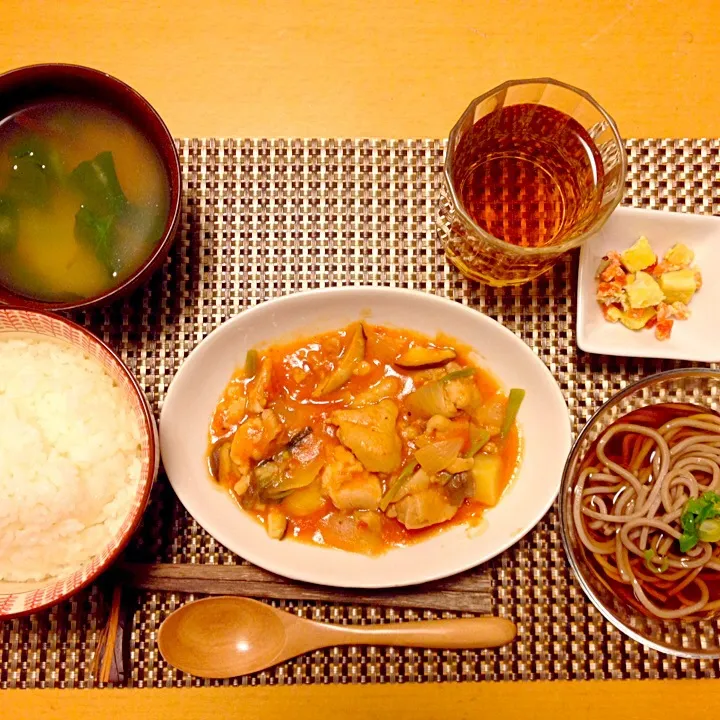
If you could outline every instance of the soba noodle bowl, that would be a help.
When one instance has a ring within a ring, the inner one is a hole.
[[[720,416],[695,405],[670,403],[653,405],[631,412],[610,426],[600,435],[583,461],[573,489],[572,508],[574,525],[595,572],[607,587],[640,610],[656,618],[694,620],[712,616],[720,610]]]

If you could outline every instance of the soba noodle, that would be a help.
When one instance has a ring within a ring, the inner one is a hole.
[[[699,540],[685,552],[679,550],[684,531],[683,518],[691,500],[714,503],[712,493],[720,492],[720,417],[693,405],[671,403],[654,405],[633,412],[604,430],[584,460],[573,491],[573,519],[579,538],[588,550],[596,572],[609,588],[648,614],[663,619],[696,619],[713,615],[720,610],[720,595],[713,599],[713,592],[720,590],[720,544]]]

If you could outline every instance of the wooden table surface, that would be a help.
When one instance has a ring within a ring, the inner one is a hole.
[[[700,0],[678,3],[673,0],[526,0],[486,2],[479,0],[361,0],[342,2],[328,0],[163,2],[2,0],[0,7],[0,72],[25,64],[48,61],[80,63],[100,68],[125,80],[148,98],[176,136],[301,137],[443,137],[471,98],[507,79],[551,75],[587,90],[614,116],[624,137],[720,137],[720,97],[716,71],[720,61],[720,1]],[[467,718],[500,713],[503,718],[572,716],[580,718],[637,717],[651,707],[655,718],[687,715],[687,707],[707,708],[718,687],[713,681],[605,682],[597,681],[423,685],[164,690],[14,691],[3,693],[3,713],[16,718],[146,717],[151,718],[313,718],[329,710],[339,718]]]
[[[583,0],[298,0],[133,2],[129,0],[79,1],[1,0],[0,70],[41,61],[73,62],[98,67],[125,80],[150,100],[177,136],[444,137],[471,98],[508,79],[550,75],[589,91],[616,119],[624,137],[720,136],[720,99],[716,72],[720,59],[718,0],[597,0],[589,4]]]

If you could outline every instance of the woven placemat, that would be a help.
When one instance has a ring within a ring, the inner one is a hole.
[[[601,357],[579,352],[575,345],[575,257],[560,263],[550,275],[522,288],[497,290],[466,282],[446,261],[436,242],[433,217],[444,152],[443,141],[293,140],[181,140],[179,146],[183,171],[184,201],[179,238],[164,269],[146,287],[127,300],[103,310],[72,315],[116,348],[137,376],[157,412],[176,369],[194,346],[224,319],[269,298],[310,288],[355,284],[391,285],[425,290],[467,304],[502,322],[526,341],[553,372],[566,397],[576,431],[601,403],[636,377],[679,365],[673,362]],[[592,608],[571,576],[563,555],[557,512],[553,509],[531,534],[481,570],[492,578],[494,611],[519,622],[518,642],[499,651],[427,651],[411,649],[346,648],[318,651],[230,684],[399,682],[720,676],[720,663],[666,657],[625,639]],[[96,687],[90,668],[100,632],[108,617],[109,593],[101,582],[47,612],[0,624],[0,687]],[[720,140],[633,140],[628,142],[630,168],[626,204],[686,212],[711,213],[720,211]],[[241,563],[188,517],[161,474],[142,525],[128,551],[128,559],[143,562]],[[126,657],[117,659],[114,684],[134,687],[221,684],[192,678],[168,667],[157,652],[156,635],[162,619],[192,596],[164,593],[140,593],[127,629]],[[365,623],[437,616],[432,612],[291,602],[275,603],[306,616],[334,622]]]

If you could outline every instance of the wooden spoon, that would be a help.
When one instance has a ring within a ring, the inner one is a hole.
[[[221,595],[188,603],[171,614],[161,625],[158,636],[159,649],[167,662],[181,670],[204,678],[226,678],[259,671],[303,653],[323,647],[338,645],[387,645],[446,649],[498,647],[513,641],[517,629],[511,621],[495,617],[465,618],[353,627],[309,621],[251,599]]]

